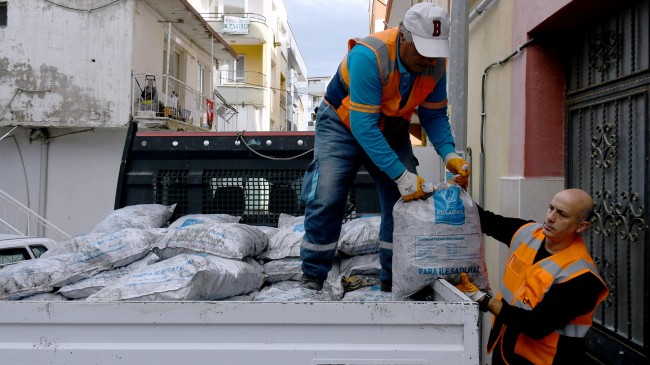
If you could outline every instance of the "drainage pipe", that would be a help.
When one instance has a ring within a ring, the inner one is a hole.
[[[536,40],[532,38],[517,47],[516,50],[505,58],[496,61],[487,66],[484,70],[482,77],[481,109],[480,145],[480,153],[479,158],[480,162],[479,189],[479,205],[484,206],[485,177],[485,158],[484,135],[486,116],[486,109],[485,105],[486,93],[486,85],[488,72],[492,67],[504,65],[517,55],[523,52],[524,49]]]

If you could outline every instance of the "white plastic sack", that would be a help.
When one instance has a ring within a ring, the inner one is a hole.
[[[242,220],[240,216],[236,216],[225,214],[190,214],[181,217],[177,219],[169,225],[168,229],[173,229],[190,226],[190,225],[208,223],[238,223]]]
[[[107,233],[93,233],[91,234],[84,234],[68,238],[62,241],[58,242],[56,246],[42,254],[40,258],[50,257],[70,253],[75,253],[80,251],[82,247],[87,245],[98,240]]]
[[[276,227],[264,226],[256,226],[256,228],[257,228],[264,232],[269,239],[271,238],[280,231],[280,229]]]
[[[393,301],[392,293],[386,292],[381,291],[379,285],[370,286],[361,288],[356,290],[345,293],[341,301],[350,302],[384,302]]]
[[[38,294],[23,298],[20,299],[20,301],[42,301],[47,302],[64,301],[68,301],[68,298],[65,297],[60,294],[54,293],[40,293],[42,294]]]
[[[294,281],[281,281],[265,287],[254,295],[253,301],[272,302],[289,302],[330,301],[330,295],[322,291],[317,291],[300,287],[300,282]]]
[[[156,228],[161,228],[169,219],[173,214],[176,204],[168,206],[157,204],[139,204],[125,207],[115,210],[105,217],[101,222],[96,225],[90,233],[113,233],[128,228],[137,228],[141,229]]]
[[[52,284],[60,273],[65,270],[68,262],[75,254],[68,254],[49,258],[41,258],[22,261],[15,264],[6,266],[0,270],[0,299],[8,299],[13,300],[37,294],[50,292],[54,289]]]
[[[241,261],[222,258],[210,255],[183,254],[140,269],[114,285],[108,286],[87,298],[87,301],[131,301],[218,300],[252,292],[259,289],[264,281],[264,275],[249,264]]]
[[[304,223],[304,216],[292,216],[281,212],[278,218],[278,228],[288,228],[296,226],[296,225]]]
[[[354,256],[350,258],[342,259],[340,269],[343,277],[349,277],[355,275],[379,275],[381,268],[379,254],[370,254],[366,255]]]
[[[438,278],[444,278],[452,284],[459,283],[460,273],[466,272],[470,278],[479,288],[489,291],[489,286],[478,209],[467,192],[456,185],[442,183],[437,186],[433,196],[425,200],[418,200],[407,202],[400,200],[395,204],[393,211],[394,222],[393,265],[393,277],[392,292],[395,300],[402,300],[431,284]]]
[[[97,292],[107,286],[115,283],[119,280],[127,276],[133,272],[145,266],[150,265],[159,261],[159,257],[153,253],[150,253],[142,259],[132,263],[126,266],[107,271],[101,272],[91,277],[66,285],[59,289],[57,293],[71,299],[78,299],[85,298]]]
[[[80,247],[78,252],[64,255],[67,259],[65,261],[65,268],[52,276],[52,286],[61,287],[92,276],[98,273],[127,265],[141,259],[149,253],[154,245],[162,238],[164,230],[156,229],[149,229],[145,230],[133,228],[128,228],[117,232],[104,235],[92,242]]]
[[[300,249],[305,231],[303,221],[301,221],[292,225],[287,225],[280,229],[269,240],[267,249],[258,256],[259,258],[267,260],[275,260],[287,257],[300,257]]]
[[[299,258],[285,258],[283,259],[275,260],[267,262],[263,265],[263,271],[267,277],[267,283],[274,283],[289,280],[300,281],[302,278],[302,260]]]
[[[225,258],[240,260],[246,257],[255,257],[265,250],[268,244],[268,238],[262,231],[253,226],[236,223],[203,223],[189,226],[169,231],[165,241],[159,247],[158,255],[163,259],[186,253],[206,253]]]
[[[379,252],[379,235],[381,220],[381,216],[368,216],[351,220],[343,224],[341,229],[341,233],[337,246],[339,251],[347,255],[353,256],[371,254]]]
[[[329,272],[327,277],[323,285],[322,291],[329,296],[328,300],[335,301],[339,301],[343,297],[344,293],[344,289],[342,283],[342,276],[340,270],[340,258],[335,258],[332,268]]]

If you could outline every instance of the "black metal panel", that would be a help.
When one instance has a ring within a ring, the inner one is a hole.
[[[595,330],[590,332],[587,341],[590,354],[603,363],[647,363],[650,356],[650,338],[647,323],[650,317],[648,294],[650,286],[646,264],[650,258],[650,235],[648,231],[650,195],[647,181],[650,170],[649,132],[650,112],[649,101],[650,79],[650,35],[648,26],[650,18],[650,0],[631,2],[617,13],[611,14],[585,33],[573,44],[567,86],[567,186],[583,188],[591,193],[596,202],[596,216],[586,237],[590,251],[602,276],[610,290],[610,294],[595,314]]]
[[[133,126],[126,140],[115,209],[128,205],[154,203],[168,205],[177,204],[172,220],[186,214],[197,213],[209,214],[220,213],[241,216],[244,224],[276,226],[278,218],[281,213],[297,216],[304,214],[305,207],[300,200],[304,172],[313,157],[314,133],[247,133],[241,136],[235,133],[139,132]],[[363,168],[355,180],[355,184],[348,198],[347,219],[352,218],[361,213],[379,213],[379,206],[375,186]],[[360,205],[356,204],[358,196]]]

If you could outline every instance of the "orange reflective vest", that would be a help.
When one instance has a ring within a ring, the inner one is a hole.
[[[504,299],[508,304],[531,311],[542,299],[553,284],[566,282],[586,272],[590,272],[600,279],[604,286],[597,301],[590,312],[573,319],[563,328],[557,330],[541,339],[533,339],[522,333],[519,333],[514,352],[535,364],[552,364],[560,335],[572,337],[584,337],[592,324],[592,318],[597,306],[608,296],[608,288],[600,276],[583,240],[580,236],[567,248],[535,263],[533,261],[545,238],[542,232],[542,225],[535,223],[530,223],[521,227],[513,236],[510,247],[510,256],[506,264],[504,276],[497,299]],[[505,324],[498,335],[488,345],[488,352],[491,353],[495,346],[504,339]]]
[[[368,113],[381,113],[380,128],[383,129],[387,117],[400,117],[409,121],[416,107],[420,105],[430,108],[440,108],[447,105],[447,100],[439,103],[424,102],[426,98],[434,89],[437,82],[446,74],[446,58],[437,58],[435,64],[416,77],[409,97],[403,108],[399,108],[402,97],[399,90],[400,80],[400,73],[397,59],[398,55],[398,46],[399,28],[395,27],[384,31],[372,34],[362,39],[350,39],[348,43],[348,52],[357,44],[362,44],[374,51],[379,68],[379,72],[382,83],[382,100],[380,106],[366,105],[351,102],[349,93],[350,85],[350,76],[347,64],[347,54],[338,68],[338,87],[344,89],[325,95],[325,102],[332,106],[343,123],[350,129],[350,110]]]

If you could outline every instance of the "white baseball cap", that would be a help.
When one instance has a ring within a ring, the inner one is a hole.
[[[411,32],[415,46],[419,54],[426,57],[450,57],[449,39],[450,29],[450,23],[446,11],[441,7],[431,3],[424,2],[416,4],[408,9],[404,17],[403,24],[407,30]]]

